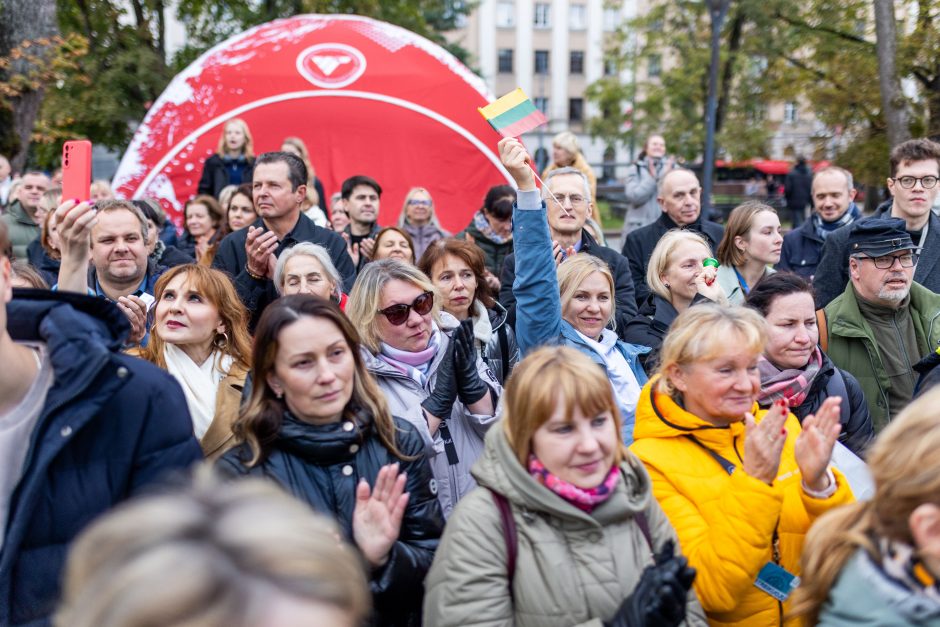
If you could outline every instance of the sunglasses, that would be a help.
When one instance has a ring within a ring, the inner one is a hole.
[[[429,207],[433,204],[430,200],[418,199],[412,199],[408,201],[408,205],[421,206]]]
[[[421,316],[427,315],[432,310],[434,302],[433,292],[424,292],[414,299],[411,304],[397,304],[378,311],[378,313],[384,315],[392,326],[400,326],[406,322],[412,309]]]

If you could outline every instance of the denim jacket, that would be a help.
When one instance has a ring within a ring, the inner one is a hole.
[[[544,201],[536,206],[537,192],[519,192],[518,201],[513,210],[513,233],[516,273],[513,288],[516,299],[516,337],[523,356],[541,345],[566,345],[579,350],[607,371],[608,365],[601,356],[585,343],[573,326],[562,318],[562,307]],[[641,387],[647,382],[647,376],[637,357],[652,350],[648,347],[631,344],[618,340],[617,347],[626,360]],[[628,444],[632,439],[632,429],[635,419],[634,412],[622,412],[623,433]]]

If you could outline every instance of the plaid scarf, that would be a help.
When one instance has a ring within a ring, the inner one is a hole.
[[[798,407],[804,402],[813,382],[820,371],[822,363],[822,353],[817,346],[811,355],[807,365],[800,369],[792,369],[780,370],[762,355],[758,358],[758,368],[761,379],[761,390],[758,397],[758,403],[762,406],[770,405],[777,400],[786,400],[790,408]]]
[[[861,212],[853,201],[844,215],[837,220],[830,222],[823,221],[819,214],[814,212],[812,216],[813,223],[813,227],[817,235],[824,241],[831,232],[853,222],[861,216]]]

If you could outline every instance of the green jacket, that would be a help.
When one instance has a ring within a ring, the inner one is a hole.
[[[649,546],[634,516],[639,512],[645,512],[657,551],[667,539],[677,542],[675,531],[652,495],[651,481],[641,462],[630,452],[620,467],[623,478],[610,498],[587,514],[536,481],[514,456],[501,423],[487,432],[484,452],[471,471],[480,486],[462,499],[457,505],[447,525],[425,584],[424,623],[426,627],[460,626],[489,627],[601,627],[603,621],[610,621],[626,597],[633,591],[645,567],[652,563]],[[503,522],[490,490],[503,494],[510,503],[517,530],[518,549],[512,589],[510,594]],[[706,625],[704,614],[694,592],[689,592],[685,625]]]
[[[40,227],[29,216],[19,201],[14,201],[0,218],[7,226],[13,249],[13,254],[16,259],[27,260],[27,246],[40,235]]]
[[[889,379],[878,349],[878,340],[860,312],[853,285],[850,281],[842,294],[825,307],[829,340],[827,354],[837,366],[848,371],[858,379],[867,400],[876,434],[890,422],[888,398]],[[940,339],[940,296],[915,282],[911,286],[909,303],[917,337],[927,339],[928,351],[937,346]]]

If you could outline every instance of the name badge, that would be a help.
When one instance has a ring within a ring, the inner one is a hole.
[[[780,566],[772,562],[768,562],[760,571],[754,584],[758,588],[771,596],[781,602],[786,601],[792,591],[798,587],[801,581],[800,578],[792,574]]]

